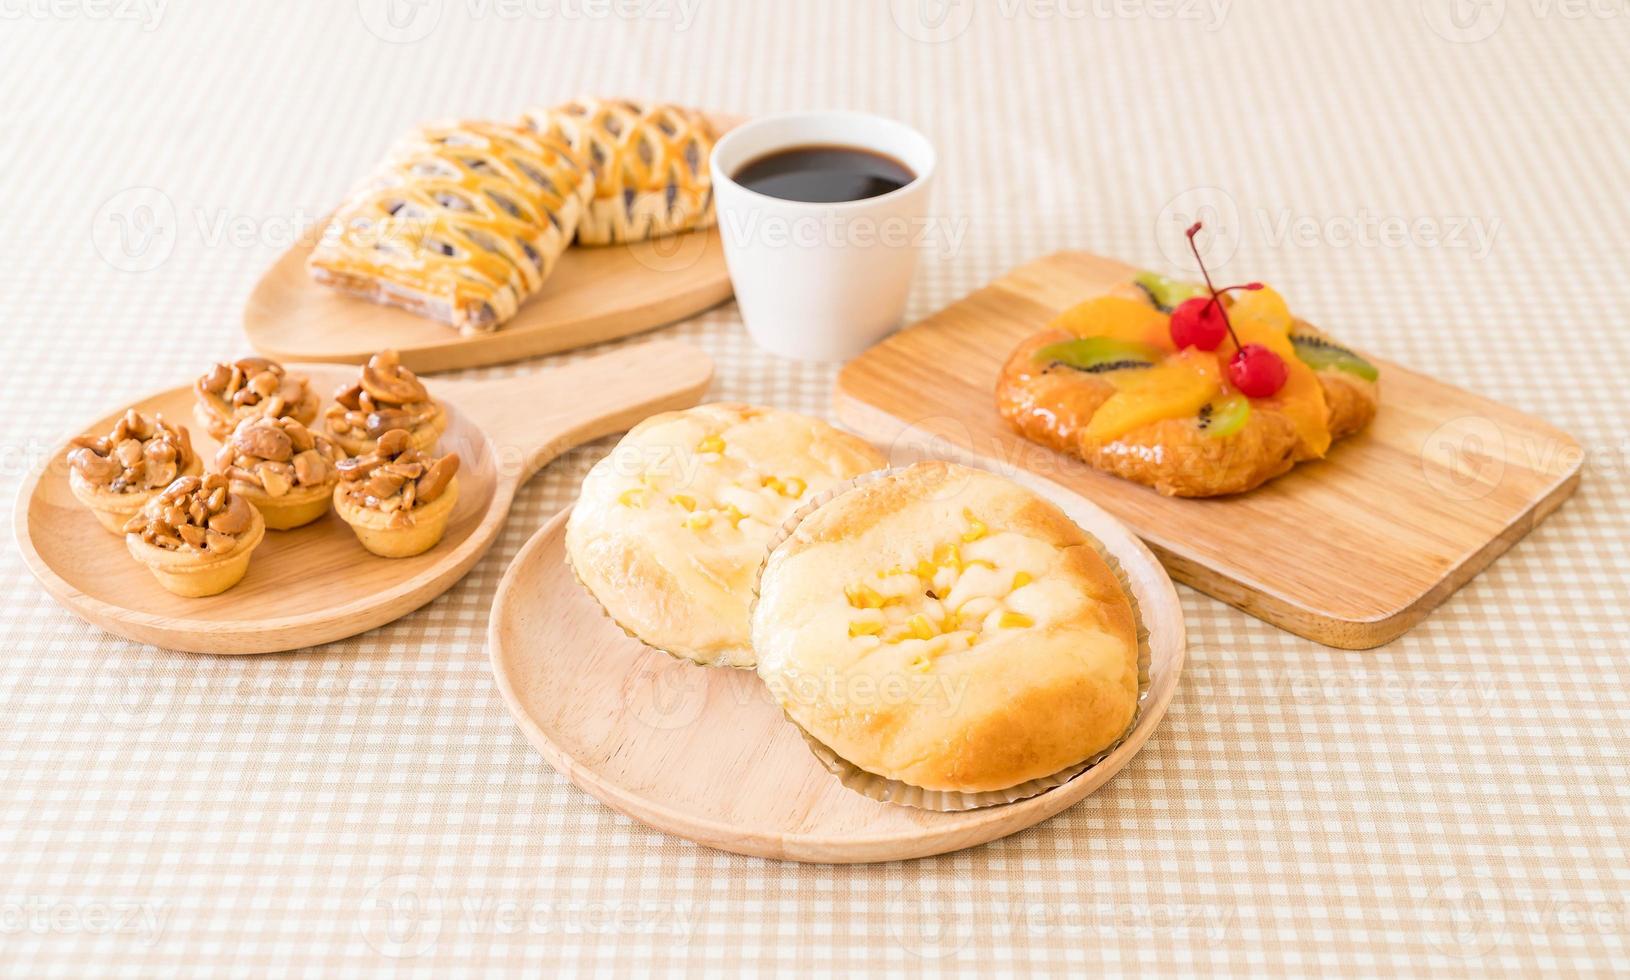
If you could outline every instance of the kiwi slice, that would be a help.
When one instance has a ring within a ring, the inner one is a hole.
[[[1099,373],[1118,370],[1151,367],[1165,356],[1162,351],[1149,345],[1103,337],[1088,337],[1059,342],[1040,348],[1035,355],[1036,361],[1050,366],[1059,365],[1086,372]]]
[[[1297,358],[1314,370],[1334,368],[1373,382],[1378,379],[1379,373],[1376,367],[1350,350],[1323,338],[1305,334],[1299,335],[1290,336]]]
[[[1235,394],[1207,404],[1201,407],[1196,420],[1197,427],[1208,436],[1219,438],[1233,435],[1243,429],[1251,414],[1250,400],[1242,395]]]
[[[1174,279],[1149,271],[1141,271],[1134,278],[1134,282],[1148,297],[1153,305],[1163,312],[1170,313],[1182,302],[1192,297],[1208,295],[1204,285]]]

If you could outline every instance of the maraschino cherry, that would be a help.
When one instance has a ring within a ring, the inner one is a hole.
[[[1221,301],[1222,295],[1233,290],[1259,290],[1265,287],[1259,282],[1228,286],[1220,290],[1213,285],[1194,239],[1203,226],[1197,220],[1185,233],[1211,294],[1210,298],[1194,297],[1184,301],[1172,312],[1170,328],[1174,344],[1180,349],[1191,346],[1208,351],[1217,349],[1225,336],[1233,339],[1237,351],[1228,363],[1229,377],[1235,388],[1247,397],[1264,398],[1277,393],[1287,381],[1288,370],[1282,358],[1275,352],[1260,344],[1241,345],[1233,331],[1225,306]]]

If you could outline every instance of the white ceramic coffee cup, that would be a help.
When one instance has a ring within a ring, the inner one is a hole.
[[[804,360],[841,360],[855,356],[900,325],[925,228],[936,155],[931,143],[913,128],[885,117],[853,112],[810,112],[771,116],[750,121],[728,132],[712,149],[711,166],[719,230],[739,310],[754,341],[774,354]],[[745,164],[774,151],[809,145],[848,146],[883,154],[903,163],[916,177],[902,188],[871,198],[837,204],[787,201],[751,191],[731,179]]]

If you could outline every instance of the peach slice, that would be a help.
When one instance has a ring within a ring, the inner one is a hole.
[[[1228,306],[1229,318],[1237,330],[1241,323],[1254,322],[1273,328],[1281,334],[1288,334],[1293,326],[1294,320],[1282,295],[1272,288],[1266,286],[1259,290],[1234,292],[1230,294],[1232,302]]]
[[[1117,295],[1104,295],[1081,303],[1062,312],[1049,324],[1049,328],[1060,330],[1077,337],[1101,337],[1153,346],[1166,351],[1175,349],[1170,336],[1169,316],[1143,302]]]
[[[1283,388],[1272,396],[1258,401],[1281,412],[1290,419],[1300,438],[1303,451],[1312,457],[1322,457],[1330,446],[1329,411],[1325,402],[1321,383],[1312,369],[1299,358],[1286,330],[1282,330],[1272,317],[1240,317],[1235,314],[1238,303],[1228,311],[1241,344],[1257,343],[1280,355],[1287,368],[1287,379]],[[1231,356],[1234,350],[1233,345],[1225,343],[1218,353]]]
[[[1168,419],[1194,416],[1223,389],[1223,372],[1214,353],[1189,348],[1170,357],[1156,367],[1104,375],[1117,391],[1097,409],[1084,431],[1089,439],[1106,443],[1144,425]]]

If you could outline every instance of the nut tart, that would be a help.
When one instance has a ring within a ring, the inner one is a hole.
[[[380,436],[393,429],[407,430],[416,449],[431,451],[448,425],[447,413],[430,395],[423,384],[412,371],[403,366],[396,350],[386,350],[373,355],[363,368],[357,382],[339,389],[325,415],[325,425],[328,432],[348,455],[365,455],[373,451]]]
[[[783,411],[738,404],[717,403],[653,416],[634,427],[587,475],[567,524],[565,548],[573,571],[619,627],[651,646],[703,665],[750,667],[754,664],[749,622],[753,582],[773,538],[787,518],[811,496],[886,464],[884,458],[865,442],[817,420]]]
[[[70,489],[108,531],[122,535],[125,524],[165,488],[180,476],[195,476],[202,472],[202,463],[191,446],[189,433],[184,427],[172,425],[160,415],[150,417],[131,408],[116,423],[106,436],[83,436],[73,439],[67,456]]]
[[[129,553],[150,570],[165,589],[183,597],[213,596],[233,587],[246,575],[252,553],[264,538],[266,526],[259,512],[241,496],[232,492],[226,476],[213,474],[181,477],[169,485],[124,526]]]
[[[967,809],[962,801],[927,802],[938,795],[991,794],[1074,772],[1120,740],[1137,716],[1141,630],[1129,588],[1095,541],[1052,502],[987,471],[931,460],[861,480],[805,513],[770,555],[762,571],[751,627],[759,674],[789,718],[813,740],[851,767],[921,792],[899,792],[885,798],[933,809]]]
[[[996,387],[996,407],[1005,420],[1028,439],[1076,456],[1097,468],[1152,487],[1167,496],[1204,497],[1248,491],[1306,461],[1324,457],[1333,442],[1363,430],[1379,405],[1379,372],[1369,361],[1292,315],[1280,293],[1259,283],[1218,291],[1145,273],[1109,292],[1064,311],[1043,330],[1020,343],[1002,369]]]
[[[494,330],[514,315],[522,302],[538,291],[574,235],[593,188],[585,161],[562,140],[502,123],[468,121],[424,126],[396,146],[371,178],[339,208],[307,263],[315,281],[448,324],[467,334]]]
[[[194,383],[197,400],[194,409],[195,421],[216,440],[224,440],[246,419],[264,416],[293,418],[306,425],[312,424],[318,415],[319,398],[306,377],[288,373],[280,363],[261,357],[247,357],[231,363],[217,363]]]
[[[338,462],[339,482],[334,491],[334,507],[367,550],[379,556],[393,558],[416,556],[434,547],[442,538],[458,497],[457,472],[461,461],[455,452],[436,459],[416,447],[406,429],[383,433],[372,452]]]
[[[269,530],[287,530],[308,524],[323,516],[331,506],[333,491],[339,480],[338,464],[345,454],[330,438],[311,431],[296,419],[263,417],[244,420],[217,452],[214,461],[214,470],[228,477],[232,492],[250,502],[261,514]]]
[[[535,131],[563,139],[586,158],[594,174],[594,194],[576,234],[581,245],[602,245],[635,241],[712,225],[714,217],[709,158],[715,136],[701,112],[666,104],[651,104],[609,99],[582,99],[552,108],[528,111],[524,121]]]

